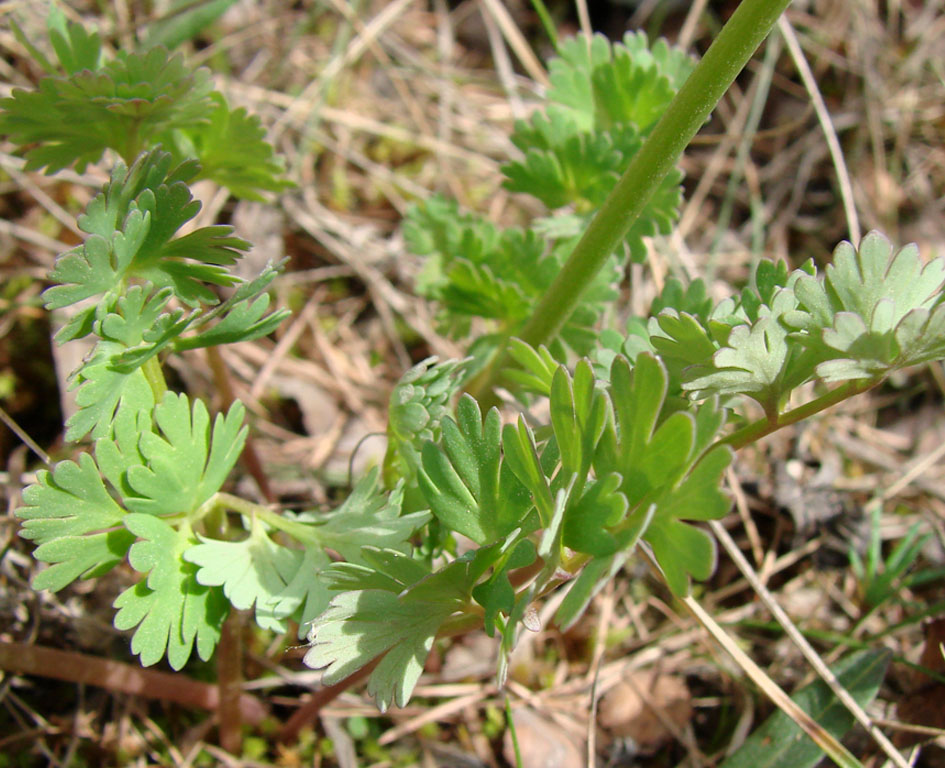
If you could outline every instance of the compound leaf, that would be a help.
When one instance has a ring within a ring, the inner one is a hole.
[[[16,510],[16,515],[24,521],[19,532],[22,537],[36,542],[39,546],[35,553],[36,559],[54,564],[36,575],[33,582],[34,588],[57,591],[77,578],[99,574],[113,566],[123,558],[133,540],[122,527],[127,512],[116,503],[107,490],[92,455],[83,452],[77,462],[64,461],[57,464],[51,473],[43,469],[37,473],[37,482],[23,491],[24,506]]]
[[[384,655],[369,677],[368,692],[375,697],[378,706],[383,712],[392,704],[402,707],[406,704],[422,670],[437,633],[445,620],[464,607],[468,599],[469,582],[466,564],[457,561],[439,572],[430,575],[399,594],[385,589],[369,589],[342,592],[334,597],[326,610],[313,623],[309,638],[312,645],[304,659],[305,664],[316,669],[325,668],[323,683],[330,685],[347,677],[378,657]],[[409,560],[395,552],[395,559]]]
[[[201,176],[228,188],[237,197],[253,200],[264,200],[259,191],[280,192],[295,185],[283,178],[284,164],[275,154],[272,147],[265,139],[265,130],[257,116],[249,114],[244,108],[230,109],[222,95],[214,91],[209,98],[211,105],[204,121],[184,132],[178,131],[170,139],[176,139],[181,155],[198,157],[201,165]]]
[[[350,563],[363,563],[362,549],[368,543],[374,547],[390,551],[409,551],[409,538],[431,518],[430,513],[425,511],[402,514],[404,491],[403,482],[388,492],[381,487],[379,471],[375,468],[358,482],[352,492],[340,507],[326,514],[307,511],[294,516],[286,515],[289,519],[309,524],[312,538],[320,547],[332,549],[340,554]]]
[[[142,370],[138,368],[128,371],[116,367],[115,361],[126,349],[119,343],[103,340],[96,345],[90,358],[74,374],[72,386],[77,387],[76,402],[78,409],[66,422],[66,440],[77,441],[90,432],[95,439],[107,436],[116,417],[116,412],[127,409],[135,413],[150,412],[154,405],[153,392]]]
[[[843,242],[835,249],[833,262],[821,277],[805,274],[798,277],[794,290],[799,307],[784,318],[787,324],[804,332],[797,337],[824,360],[817,367],[817,374],[828,381],[881,377],[896,369],[940,358],[945,348],[935,330],[945,326],[945,312],[942,308],[942,288],[945,283],[945,258],[936,258],[923,266],[916,245],[908,245],[894,253],[892,243],[880,233],[872,231],[864,237],[858,250],[849,243]]]
[[[439,440],[440,422],[449,410],[450,401],[459,388],[459,382],[468,361],[446,361],[440,364],[434,356],[422,361],[406,372],[395,386],[390,398],[387,433],[388,437],[388,447],[384,462],[384,480],[391,487],[402,477],[411,481],[415,478],[420,466],[420,451],[425,442]]]

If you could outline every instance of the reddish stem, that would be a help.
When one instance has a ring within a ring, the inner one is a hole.
[[[184,675],[146,669],[85,654],[23,643],[0,642],[0,668],[10,673],[32,675],[97,686],[115,692],[174,702],[189,707],[217,711],[220,705],[219,688],[215,685],[195,681]],[[268,714],[268,707],[256,697],[242,693],[238,700],[240,716],[249,724],[259,724]]]

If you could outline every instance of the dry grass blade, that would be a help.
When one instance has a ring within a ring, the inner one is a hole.
[[[830,116],[813,74],[807,62],[792,26],[784,14],[778,21],[778,27],[784,39],[792,58],[812,101],[825,137],[836,172],[850,239],[854,244],[859,243],[861,236],[860,226],[853,198],[852,184],[840,144]]]
[[[813,740],[842,768],[863,768],[861,763],[839,742],[796,704],[738,645],[699,603],[689,595],[682,600],[697,619],[756,685]]]
[[[482,0],[483,5],[497,23],[506,40],[531,78],[546,87],[549,83],[548,78],[543,66],[535,55],[521,31],[515,23],[505,6],[498,0]]]
[[[764,585],[725,528],[716,521],[710,521],[711,529],[743,575],[788,636],[841,703],[848,709],[860,725],[868,731],[897,768],[909,768],[908,764],[885,735],[873,723],[866,713],[845,688],[840,685],[825,663],[793,623],[770,592]]]

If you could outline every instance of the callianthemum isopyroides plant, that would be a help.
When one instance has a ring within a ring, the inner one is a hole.
[[[839,245],[827,270],[762,263],[748,288],[719,304],[708,299],[703,285],[668,282],[650,318],[632,320],[625,334],[599,328],[625,262],[642,257],[642,236],[670,231],[680,199],[678,156],[785,8],[785,1],[744,0],[700,62],[635,34],[614,45],[600,38],[562,42],[552,70],[547,106],[516,126],[513,140],[522,154],[504,167],[509,190],[535,196],[549,211],[528,228],[503,230],[439,197],[416,206],[404,224],[409,245],[430,259],[419,289],[441,306],[443,327],[457,336],[486,325],[464,361],[424,362],[406,374],[392,394],[385,466],[361,479],[343,505],[333,512],[278,512],[221,491],[246,436],[240,404],[211,420],[204,404],[165,390],[160,356],[271,333],[284,314],[268,311],[267,289],[276,268],[241,284],[227,270],[248,246],[227,228],[208,227],[177,235],[198,210],[187,185],[202,173],[246,195],[282,186],[256,121],[229,108],[200,75],[160,48],[101,63],[95,36],[54,21],[51,35],[63,70],[0,103],[0,130],[23,146],[31,169],[97,163],[108,148],[123,158],[79,222],[88,238],[57,261],[45,299],[50,310],[81,304],[58,336],[62,342],[92,334],[96,350],[73,375],[80,408],[67,424],[69,440],[91,435],[94,449],[39,475],[18,514],[43,563],[33,586],[56,589],[127,560],[141,579],[116,599],[116,627],[136,630],[131,645],[146,665],[164,657],[179,669],[195,649],[203,659],[212,653],[227,610],[252,610],[259,627],[283,632],[293,619],[312,643],[304,660],[335,684],[367,667],[369,690],[381,708],[407,703],[435,638],[479,627],[500,638],[499,680],[520,630],[536,626],[536,605],[558,589],[567,591],[554,617],[562,627],[576,622],[595,593],[637,552],[646,549],[676,595],[714,571],[715,543],[700,523],[722,517],[730,506],[720,482],[737,448],[877,384],[895,370],[945,356],[942,258],[925,265],[912,245],[897,250],[881,233]],[[501,385],[523,403],[547,402],[547,418],[503,418],[492,404]],[[259,139],[243,166],[227,152],[231,130]],[[731,416],[732,404],[745,397],[758,401],[765,417],[747,424]],[[91,135],[59,126],[71,111],[103,117]],[[792,408],[792,394],[813,381],[814,399]],[[221,301],[216,289],[236,289]]]

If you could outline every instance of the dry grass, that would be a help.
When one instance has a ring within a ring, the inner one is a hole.
[[[333,500],[349,473],[376,460],[383,442],[361,439],[386,427],[386,396],[405,367],[429,354],[456,357],[463,351],[435,331],[432,308],[411,294],[420,263],[404,249],[398,223],[409,202],[439,190],[503,223],[522,221],[530,212],[502,188],[498,167],[509,154],[511,122],[535,104],[543,71],[532,47],[544,45],[531,14],[508,14],[501,2],[373,2],[287,3],[269,0],[237,4],[190,60],[212,66],[227,97],[261,116],[299,187],[272,206],[233,202],[213,189],[203,189],[206,221],[223,216],[254,244],[253,265],[288,255],[291,267],[275,286],[280,302],[296,312],[275,340],[238,345],[223,352],[237,395],[254,415],[258,446],[276,493],[287,506]],[[589,732],[600,756],[628,764],[714,766],[772,710],[683,602],[672,601],[643,565],[637,565],[601,594],[580,626],[564,636],[551,628],[522,638],[505,691],[493,687],[490,644],[475,636],[439,644],[409,708],[380,717],[357,687],[321,711],[319,730],[334,746],[275,744],[272,723],[253,729],[247,759],[239,761],[214,749],[211,718],[107,690],[8,674],[0,680],[0,764],[97,765],[503,765],[502,709],[537,712],[583,754]],[[715,295],[729,294],[759,258],[826,261],[833,246],[852,232],[880,227],[895,242],[917,241],[924,256],[945,255],[945,9],[942,4],[824,0],[792,9],[782,30],[796,46],[772,40],[738,81],[684,159],[688,200],[676,235],[651,244],[649,261],[626,285],[624,311],[644,311],[669,273],[707,277]],[[917,661],[925,646],[921,618],[944,613],[942,580],[900,593],[878,612],[864,615],[845,551],[868,532],[867,505],[877,504],[882,539],[892,544],[915,522],[933,534],[922,555],[923,568],[941,568],[945,541],[945,473],[939,465],[945,430],[942,408],[945,375],[938,363],[743,452],[729,481],[737,508],[722,525],[747,558],[740,571],[724,553],[715,579],[695,592],[699,607],[783,689],[792,690],[812,676],[804,650],[777,625],[760,594],[769,594],[828,664],[857,644],[889,648],[897,659],[868,715],[900,746],[911,742],[908,720],[929,712],[915,706],[913,671],[900,662]],[[61,458],[53,361],[64,371],[70,364],[48,349],[48,323],[36,300],[54,256],[77,240],[73,217],[103,178],[101,172],[48,178],[22,174],[20,160],[0,154],[0,278],[6,286],[0,307],[0,379],[16,383],[1,401],[44,449]],[[9,511],[0,521],[0,638],[128,659],[127,640],[111,628],[111,601],[128,576],[120,572],[49,596],[28,590],[33,564]],[[248,691],[268,700],[284,720],[318,678],[281,639],[248,634]],[[587,715],[627,680],[644,705],[613,704],[618,712],[655,712],[655,725],[633,759],[616,726],[596,732]],[[704,51],[718,17],[717,3],[655,21],[656,3],[641,3],[632,21]],[[94,18],[109,39],[126,43],[148,18],[137,2],[117,0],[95,17],[89,4],[73,3],[75,17]],[[12,511],[36,458],[0,427],[7,509]],[[0,24],[0,91],[37,77],[7,26]],[[205,360],[196,354],[175,370],[191,391],[213,393]],[[688,701],[683,718],[657,696],[656,675],[681,682]],[[847,746],[867,767],[888,764],[881,744],[857,735]],[[41,4],[22,2],[2,7],[39,38]],[[932,729],[917,765],[943,765],[942,732]],[[942,701],[942,689],[929,687],[919,700]],[[937,718],[912,724],[942,727]]]

